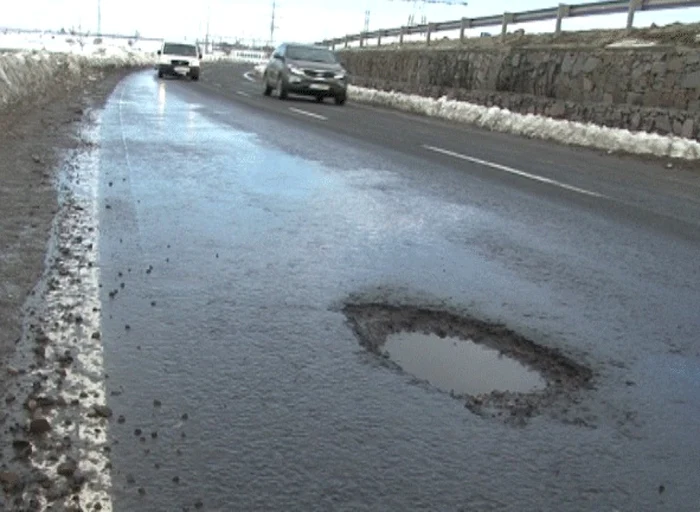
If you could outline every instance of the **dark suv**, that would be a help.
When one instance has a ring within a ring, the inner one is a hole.
[[[339,62],[334,52],[324,47],[300,44],[284,43],[275,50],[262,75],[263,93],[268,96],[275,90],[279,99],[286,99],[290,93],[299,95],[314,96],[319,103],[326,97],[333,97],[337,105],[342,105],[346,102],[348,81],[347,72]]]

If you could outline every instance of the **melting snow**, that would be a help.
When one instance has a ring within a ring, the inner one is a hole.
[[[700,143],[694,140],[673,136],[665,136],[643,132],[633,132],[624,129],[612,128],[586,123],[555,119],[539,115],[517,113],[497,107],[487,107],[466,102],[448,99],[444,97],[437,99],[395,92],[388,92],[354,86],[350,86],[349,95],[354,101],[389,107],[404,111],[471,124],[485,129],[540,139],[610,151],[686,159],[691,160],[700,159]]]

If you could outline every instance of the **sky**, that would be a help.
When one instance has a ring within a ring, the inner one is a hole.
[[[245,42],[263,43],[269,40],[272,15],[272,0],[112,0],[27,0],[22,2],[0,1],[4,4],[0,21],[1,27],[37,29],[81,28],[93,32],[97,30],[98,3],[101,3],[103,33],[133,34],[137,31],[143,36],[171,39],[202,40],[209,26],[209,35],[216,40],[241,40]],[[366,11],[370,10],[369,25],[370,30],[406,25],[412,13],[418,22],[424,14],[429,22],[498,14],[507,11],[515,12],[556,6],[560,0],[469,0],[467,6],[424,3],[412,0],[276,0],[275,42],[288,41],[310,42],[357,33],[363,30]],[[635,19],[635,26],[648,26],[653,22],[659,25],[676,22],[700,22],[700,7],[650,13],[638,13]],[[563,30],[581,30],[595,28],[621,28],[625,26],[626,15],[564,19]],[[553,21],[519,25],[512,28],[523,28],[528,32],[547,32],[553,30]],[[591,0],[570,0],[569,4],[587,3]],[[499,33],[499,26],[492,29],[479,29]]]

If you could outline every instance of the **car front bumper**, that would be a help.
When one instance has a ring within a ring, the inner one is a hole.
[[[310,78],[305,76],[289,75],[286,80],[288,91],[293,94],[321,96],[343,97],[347,95],[347,80]]]

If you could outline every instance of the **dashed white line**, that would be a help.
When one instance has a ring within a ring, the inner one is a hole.
[[[250,97],[250,94],[243,91],[237,91],[237,94],[244,97]]]
[[[326,121],[328,118],[324,116],[303,110],[292,107],[290,107],[290,111],[303,115],[314,118],[320,120]]]
[[[594,197],[605,197],[604,195],[578,187],[570,185],[548,178],[540,176],[523,171],[504,165],[473,157],[445,149],[429,145],[423,145],[424,148],[434,152],[439,153],[456,158],[474,163],[536,181],[552,185],[582,194]]]
[[[252,71],[251,71],[244,73],[243,76],[245,79],[251,82],[255,82],[257,81],[256,78],[255,78],[250,75],[254,72]]]

